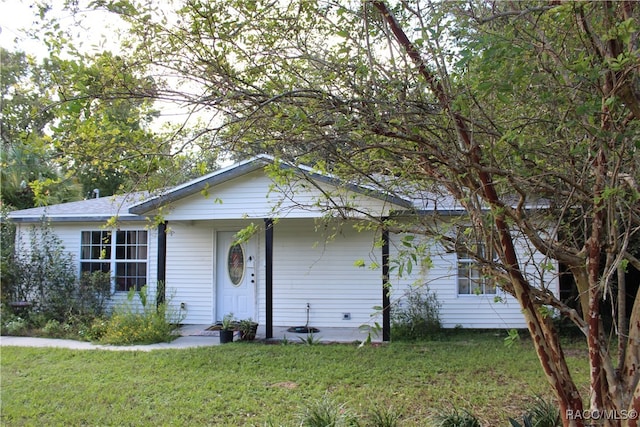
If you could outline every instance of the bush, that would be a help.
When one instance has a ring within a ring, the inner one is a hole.
[[[392,329],[392,336],[397,339],[414,340],[431,338],[441,331],[441,325],[439,313],[442,304],[438,301],[435,293],[431,292],[426,288],[411,291],[406,297],[402,303],[395,304],[391,309]]]
[[[335,427],[350,426],[356,427],[361,425],[375,427],[395,427],[399,425],[402,416],[391,408],[383,409],[376,407],[371,408],[367,413],[360,417],[349,409],[343,404],[337,404],[326,395],[321,399],[304,407],[301,416],[300,425],[310,427],[322,427],[331,426]]]
[[[76,268],[72,255],[65,251],[60,240],[51,230],[48,224],[44,223],[37,227],[33,227],[30,233],[29,248],[25,250],[16,249],[9,271],[5,272],[11,279],[11,283],[7,284],[8,288],[4,291],[11,302],[30,302],[31,311],[40,314],[48,320],[54,319],[61,322],[65,319],[75,292],[76,278]]]
[[[7,220],[6,216],[8,212],[7,205],[0,203],[0,292],[0,303],[6,304],[12,301],[12,288],[15,281],[14,275],[16,271],[15,267],[15,225]]]
[[[138,294],[138,301],[133,301],[136,294],[133,289],[128,293],[127,301],[115,307],[110,318],[105,325],[103,333],[99,339],[100,343],[117,345],[148,344],[171,341],[176,337],[173,332],[181,321],[180,313],[171,309],[167,302],[156,307],[147,305],[147,289],[145,285]],[[92,332],[103,332],[96,329]]]
[[[77,294],[75,300],[75,309],[80,316],[86,317],[91,319],[95,318],[99,318],[104,315],[107,301],[111,298],[111,278],[109,272],[95,271],[91,273],[85,272],[81,276]]]
[[[21,317],[15,316],[3,316],[2,326],[1,331],[2,335],[21,336],[26,335],[29,330],[29,326],[27,321]]]
[[[90,341],[100,341],[106,333],[109,324],[109,320],[104,318],[94,318],[89,325],[86,325],[78,331],[80,336],[84,339]]]
[[[65,330],[64,325],[55,319],[51,319],[46,323],[42,329],[42,331],[45,335],[49,337],[56,338],[63,337],[65,334]]]

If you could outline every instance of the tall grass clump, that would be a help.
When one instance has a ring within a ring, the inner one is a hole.
[[[321,400],[311,404],[306,407],[302,416],[302,421],[300,425],[306,427],[325,427],[329,426],[336,427],[358,426],[359,424],[356,416],[343,405],[339,405],[325,395]]]
[[[440,312],[441,304],[438,300],[435,293],[427,289],[417,289],[410,292],[400,302],[393,305],[391,309],[392,331],[392,337],[402,340],[415,340],[432,338],[441,331]]]
[[[438,415],[433,418],[433,427],[482,427],[477,417],[467,410],[452,409],[448,412],[443,413]]]
[[[523,424],[521,424],[513,418],[509,418],[510,426],[519,427],[523,426],[540,427],[555,427],[563,425],[560,419],[560,412],[557,406],[553,400],[547,400],[539,396],[536,396],[536,401],[523,416]]]
[[[133,288],[128,292],[127,300],[115,306],[111,316],[104,327],[103,334],[99,339],[100,343],[116,345],[149,344],[161,342],[168,342],[176,338],[174,332],[182,318],[181,313],[171,308],[170,303],[166,302],[156,306],[148,303],[147,288],[145,285],[137,294]]]
[[[369,421],[368,425],[375,427],[395,427],[399,426],[402,418],[401,414],[397,412],[391,408],[386,408],[374,407],[370,412],[368,417]]]

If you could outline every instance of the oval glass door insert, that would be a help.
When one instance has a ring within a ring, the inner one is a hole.
[[[235,244],[230,246],[228,256],[228,272],[231,283],[235,286],[239,286],[242,282],[244,274],[245,268],[245,262],[244,253],[242,248],[240,244]]]

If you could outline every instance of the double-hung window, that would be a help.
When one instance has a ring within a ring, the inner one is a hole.
[[[82,231],[81,238],[81,273],[98,271],[109,272],[115,281],[115,291],[127,292],[131,289],[140,290],[147,282],[148,246],[148,232],[144,230],[126,230],[110,231],[102,230],[100,231]]]
[[[473,295],[496,294],[496,289],[495,282],[483,272],[481,266],[477,260],[473,258],[469,252],[460,249],[457,253],[457,259],[458,295]],[[484,245],[478,245],[477,250],[478,257],[485,258],[486,252]]]

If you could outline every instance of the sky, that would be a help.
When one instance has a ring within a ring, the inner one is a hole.
[[[30,27],[33,20],[33,6],[19,0],[0,0],[0,46],[6,49],[13,50],[17,48],[33,50],[37,49],[39,44],[29,41],[22,29]],[[42,46],[38,48],[42,50]]]
[[[83,53],[101,52],[107,50],[118,52],[117,38],[114,33],[120,28],[124,28],[123,24],[118,25],[119,21],[106,12],[93,10],[83,13],[79,22],[70,13],[62,10],[63,0],[49,0],[54,6],[54,10],[50,13],[58,19],[62,28],[71,30],[74,44]],[[11,51],[19,50],[39,58],[45,58],[48,54],[48,50],[45,44],[31,38],[26,31],[38,27],[37,7],[33,5],[38,0],[0,0],[0,46]],[[162,131],[164,124],[182,124],[186,121],[191,123],[199,119],[205,121],[211,120],[210,113],[205,112],[189,115],[189,111],[182,105],[163,102],[156,102],[155,106],[159,109],[160,115],[151,126],[155,131]],[[0,74],[2,70],[2,62],[0,57]]]
[[[36,27],[38,8],[34,5],[35,1],[21,0],[0,0],[0,46],[9,50],[21,50],[28,54],[40,57],[47,56],[47,48],[43,43],[32,39],[27,35],[27,30]],[[83,14],[81,22],[77,22],[69,12],[62,11],[63,0],[50,0],[54,7],[51,14],[57,18],[63,28],[73,30],[76,44],[80,45],[83,50],[88,51],[92,50],[94,45],[102,45],[102,50],[109,47],[109,42],[114,40],[113,34],[117,24],[116,20],[107,18],[108,14],[104,12],[92,11]],[[111,43],[114,48],[116,43]]]
[[[104,11],[88,10],[82,13],[78,19],[74,18],[71,13],[61,10],[65,0],[50,0],[54,7],[50,14],[58,19],[62,28],[71,31],[73,43],[81,52],[88,53],[110,50],[117,53],[118,49],[116,31],[126,27],[116,18]],[[35,0],[0,0],[0,46],[11,51],[20,50],[37,58],[43,58],[48,56],[48,49],[44,43],[33,39],[28,35],[27,30],[39,27],[38,9],[34,4]],[[163,122],[169,122],[173,121],[172,117],[177,117],[178,121],[186,112],[182,110],[176,110],[176,106],[166,105],[158,105],[164,118],[156,123],[159,129]],[[0,73],[2,63],[0,57]]]

